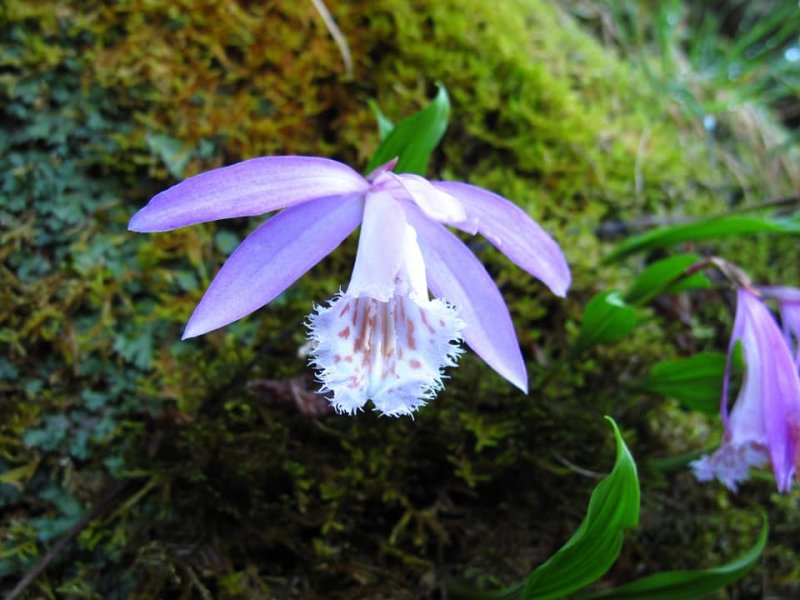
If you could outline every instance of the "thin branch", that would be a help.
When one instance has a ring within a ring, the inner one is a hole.
[[[67,546],[89,523],[109,510],[114,504],[115,499],[133,483],[132,478],[118,483],[96,502],[94,506],[60,539],[47,551],[17,585],[6,595],[5,600],[17,600],[34,581]]]
[[[354,70],[353,65],[352,56],[346,39],[322,0],[311,0],[311,2],[319,14],[341,53],[345,69],[345,78],[352,79]]]
[[[557,460],[571,470],[586,477],[597,479],[603,478],[605,474],[583,468],[572,462],[554,450],[552,454]]]

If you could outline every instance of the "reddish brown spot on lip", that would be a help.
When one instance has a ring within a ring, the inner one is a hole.
[[[360,309],[359,305],[360,299],[359,297],[354,308],[353,321],[353,325],[356,326],[356,336],[354,344],[354,352],[361,352],[362,350],[368,342],[366,337],[368,332],[367,329],[368,325],[369,305]],[[356,325],[358,315],[361,316],[359,325]]]
[[[411,359],[409,362],[410,367],[413,369],[417,369],[421,368],[422,365],[420,361],[416,359]]]
[[[414,331],[415,327],[414,322],[409,319],[407,322],[407,346],[412,350],[416,350],[416,345],[414,335]]]
[[[339,363],[341,360],[341,356],[338,354],[337,353],[334,357],[334,363]]]
[[[341,317],[345,315],[351,309],[351,305],[348,301],[340,312],[339,316]]]
[[[338,334],[338,336],[344,339],[348,339],[350,334],[350,328],[351,327],[347,326],[345,328],[341,330]]]
[[[435,331],[428,321],[425,313],[423,309],[421,307],[419,310],[421,318],[421,320],[423,323],[427,328],[431,334],[435,333]]]

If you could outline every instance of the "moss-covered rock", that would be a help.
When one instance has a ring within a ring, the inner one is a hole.
[[[596,234],[600,222],[727,211],[731,200],[719,190],[791,190],[792,175],[723,170],[703,134],[687,126],[643,76],[584,31],[556,5],[538,0],[330,3],[355,59],[354,77],[347,78],[336,46],[311,3],[128,0],[115,3],[8,0],[0,45],[3,134],[0,270],[0,415],[4,548],[0,576],[15,580],[93,504],[105,510],[34,584],[42,596],[386,598],[435,597],[451,575],[488,585],[517,580],[559,546],[581,519],[596,472],[610,467],[613,448],[601,415],[612,414],[619,420],[643,469],[646,512],[611,580],[624,581],[644,572],[720,562],[756,534],[756,500],[772,503],[776,518],[793,527],[789,500],[769,497],[767,483],[736,499],[693,483],[685,472],[665,474],[647,467],[647,459],[698,448],[707,423],[636,391],[633,385],[656,360],[676,354],[688,328],[660,309],[629,338],[566,362],[583,306],[595,292],[626,285],[638,264],[603,264],[607,242]],[[471,181],[513,198],[554,234],[570,261],[575,281],[569,299],[561,302],[477,239],[469,242],[486,263],[509,303],[531,373],[532,394],[523,396],[469,354],[439,397],[413,419],[381,419],[372,414],[309,418],[297,412],[295,398],[313,387],[298,351],[304,342],[303,316],[346,282],[356,249],[352,239],[268,307],[232,326],[191,342],[178,342],[182,326],[218,267],[256,220],[237,220],[149,236],[126,233],[127,218],[153,194],[183,176],[252,156],[288,153],[330,156],[362,168],[379,142],[369,99],[397,119],[424,103],[437,81],[446,84],[453,101],[452,125],[433,161],[431,176]],[[795,247],[766,238],[729,243],[727,250],[762,279],[798,275]],[[721,303],[694,309],[694,347],[721,347],[727,334]],[[791,540],[779,539],[767,566],[775,589],[792,590]],[[103,492],[127,481],[106,503]]]

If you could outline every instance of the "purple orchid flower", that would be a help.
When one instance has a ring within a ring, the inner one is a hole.
[[[130,220],[130,230],[156,233],[216,219],[257,215],[283,209],[251,233],[224,264],[193,313],[183,334],[184,339],[207,333],[243,317],[267,304],[342,242],[361,223],[359,243],[352,277],[346,290],[334,296],[327,306],[316,308],[307,323],[312,344],[311,361],[333,406],[340,412],[355,413],[371,398],[377,410],[388,415],[407,415],[433,397],[442,386],[443,367],[456,365],[462,339],[498,373],[527,393],[527,373],[507,307],[489,274],[468,248],[444,225],[472,234],[481,233],[516,264],[545,283],[557,296],[564,296],[571,281],[568,267],[558,244],[520,208],[498,195],[466,183],[430,182],[416,175],[392,173],[395,160],[377,169],[366,178],[340,162],[316,157],[279,156],[252,159],[192,177],[157,195]]]
[[[760,287],[760,291],[764,297],[777,300],[785,339],[788,346],[793,352],[796,366],[800,371],[800,289],[788,287]]]
[[[721,447],[713,454],[692,463],[693,470],[700,481],[707,481],[716,477],[732,491],[736,491],[739,482],[746,480],[750,466],[763,466],[771,462],[779,492],[789,491],[795,477],[800,455],[800,379],[787,344],[770,311],[760,298],[747,289],[739,289],[737,295],[737,308],[723,386],[721,410],[725,433]],[[745,377],[736,402],[729,415],[727,404],[731,358],[737,342],[741,343],[745,361]]]

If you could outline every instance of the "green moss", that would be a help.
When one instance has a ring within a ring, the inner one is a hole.
[[[0,46],[3,135],[0,255],[6,267],[0,270],[0,393],[3,528],[8,534],[0,577],[18,578],[53,539],[69,528],[115,478],[131,481],[112,509],[91,524],[36,584],[41,595],[199,596],[216,597],[431,597],[449,575],[498,584],[519,578],[558,547],[579,522],[594,481],[584,473],[609,469],[614,454],[602,415],[617,417],[639,461],[701,447],[708,433],[693,419],[631,386],[658,360],[684,351],[688,333],[671,306],[658,306],[630,338],[565,363],[583,307],[596,291],[624,287],[640,264],[602,265],[607,243],[595,233],[600,222],[681,213],[725,212],[730,205],[719,189],[788,190],[789,180],[753,169],[716,169],[722,151],[673,115],[667,99],[553,5],[540,1],[349,2],[331,7],[356,57],[356,77],[345,80],[339,54],[311,3],[222,3],[209,0],[34,3],[10,0]],[[440,396],[411,420],[380,419],[371,413],[311,419],[296,413],[288,379],[309,373],[298,351],[304,341],[303,316],[345,284],[355,253],[352,239],[267,308],[227,329],[181,343],[180,330],[218,267],[257,220],[236,220],[144,237],[124,231],[130,214],[176,177],[260,154],[294,153],[331,156],[362,167],[378,143],[367,101],[375,96],[386,114],[397,119],[425,102],[437,80],[446,84],[453,101],[452,124],[433,163],[432,176],[471,181],[513,198],[549,229],[564,248],[575,276],[570,298],[559,301],[479,240],[470,240],[508,300],[531,375],[532,393],[524,397],[469,353]],[[793,524],[790,501],[769,497],[769,484],[756,483],[734,500],[681,474],[645,470],[643,523],[611,578],[622,582],[643,571],[720,562],[745,545],[757,528],[757,501],[771,502],[774,521]],[[765,282],[797,281],[797,251],[790,242],[761,237],[721,247]],[[729,322],[719,298],[692,306],[694,320],[709,332],[692,347],[723,346]],[[777,588],[792,590],[792,541],[779,534],[766,567]],[[755,164],[746,153],[736,164]]]

